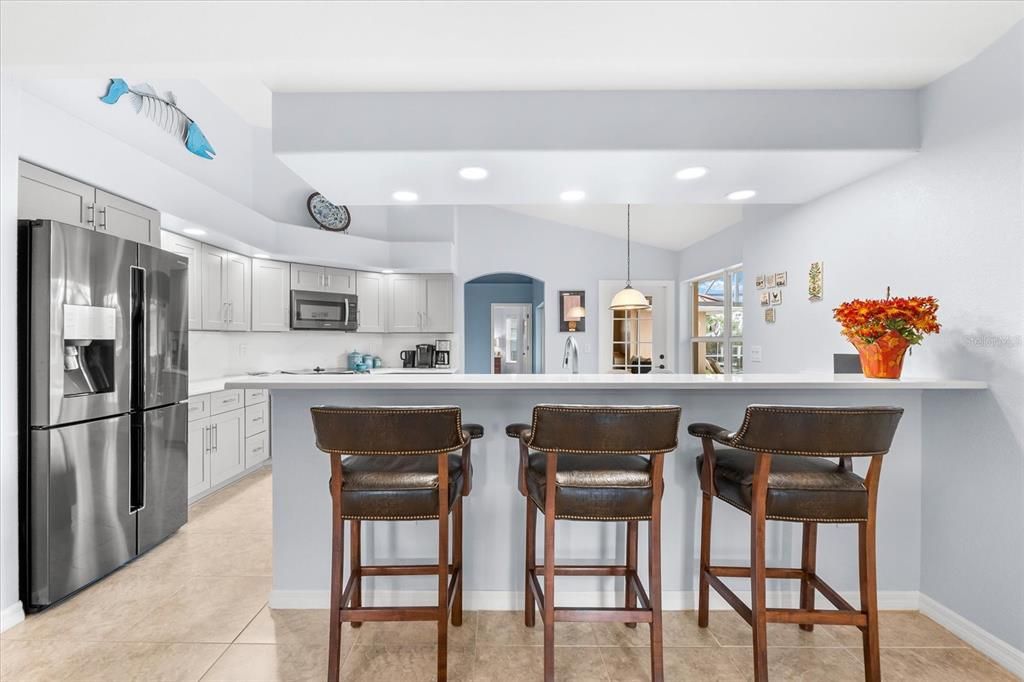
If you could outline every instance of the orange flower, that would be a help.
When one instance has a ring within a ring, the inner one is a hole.
[[[898,297],[883,299],[856,299],[844,303],[834,309],[834,317],[841,325],[843,335],[852,341],[856,340],[866,343],[873,343],[887,334],[894,333],[902,337],[910,344],[919,344],[926,334],[939,333],[941,326],[937,321],[938,301],[933,297]]]

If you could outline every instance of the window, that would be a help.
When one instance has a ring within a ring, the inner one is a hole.
[[[613,310],[612,315],[613,338],[612,343],[612,371],[627,371],[635,374],[652,372],[654,347],[654,318],[651,310],[635,310],[629,311]],[[647,296],[648,302],[653,304],[652,296]]]
[[[698,374],[731,374],[743,372],[743,297],[744,279],[741,265],[718,272],[709,274],[691,283],[691,317],[693,324],[691,335],[692,357],[692,372]]]

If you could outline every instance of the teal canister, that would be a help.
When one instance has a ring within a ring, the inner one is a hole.
[[[374,369],[383,367],[383,359],[379,356],[374,356],[372,365]]]
[[[357,351],[354,351],[348,354],[348,370],[357,370],[357,365],[363,362],[363,354]]]

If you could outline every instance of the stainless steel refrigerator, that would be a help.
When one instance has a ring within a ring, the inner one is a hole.
[[[23,602],[30,611],[46,607],[102,577],[161,542],[187,521],[187,410],[188,360],[187,260],[181,256],[83,228],[45,221],[19,221],[19,327],[21,435],[20,459],[21,589]]]

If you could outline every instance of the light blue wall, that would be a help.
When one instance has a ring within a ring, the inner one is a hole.
[[[515,284],[497,284],[468,282],[465,286],[464,308],[465,324],[465,372],[471,374],[490,374],[491,314],[490,308],[492,303],[519,303],[530,304],[534,302],[534,285],[529,283]]]

